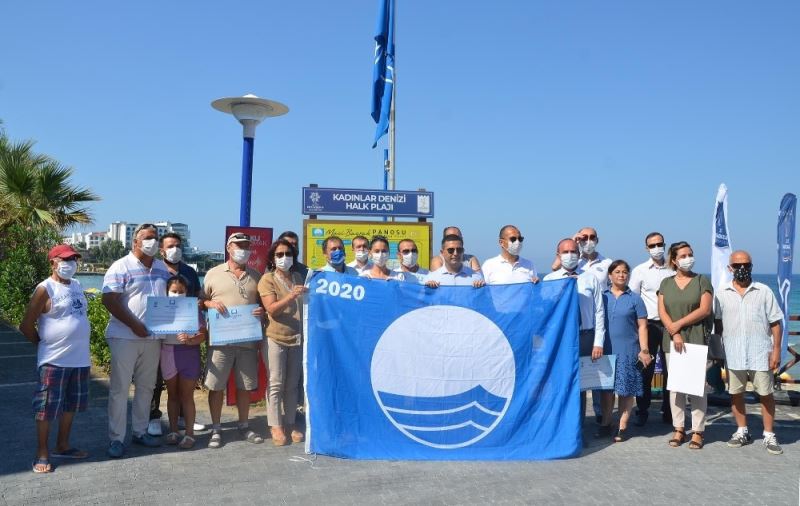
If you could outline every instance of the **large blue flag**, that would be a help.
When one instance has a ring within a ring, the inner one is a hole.
[[[783,363],[787,356],[788,339],[789,303],[789,297],[791,289],[791,280],[795,234],[796,196],[788,192],[783,198],[780,205],[777,230],[778,268],[777,276],[780,308],[784,313],[781,363]]]
[[[375,39],[376,44],[374,58],[372,103],[371,116],[377,124],[374,140],[373,149],[378,141],[388,130],[394,80],[394,61],[395,57],[394,34],[394,0],[379,0],[378,18]]]
[[[548,459],[576,456],[581,451],[578,363],[578,302],[573,279],[501,286],[432,288],[410,283],[378,281],[327,272],[315,274],[311,280],[307,315],[306,384],[308,403],[307,452],[360,459],[503,460]]]

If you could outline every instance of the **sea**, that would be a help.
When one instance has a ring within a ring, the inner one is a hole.
[[[800,315],[800,275],[792,275],[792,284],[789,301],[789,313],[792,315]],[[101,291],[103,276],[100,274],[90,274],[82,273],[76,275],[76,279],[78,279],[85,290],[93,288]],[[777,276],[773,274],[754,274],[754,280],[765,284],[770,287],[778,297],[777,286]],[[800,344],[800,336],[789,336],[789,344],[794,345]],[[790,322],[790,330],[800,331],[800,322]],[[200,276],[201,284],[204,278]]]

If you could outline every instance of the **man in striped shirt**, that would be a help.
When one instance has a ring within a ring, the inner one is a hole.
[[[732,409],[738,428],[726,445],[736,448],[753,443],[747,427],[744,394],[748,381],[752,382],[754,390],[760,397],[764,430],[763,444],[769,453],[777,455],[783,453],[773,431],[775,408],[773,393],[773,371],[780,365],[783,314],[771,289],[765,285],[752,280],[752,259],[746,251],[736,251],[731,254],[728,268],[733,274],[733,279],[729,284],[723,285],[716,291],[714,307],[716,331],[722,335],[725,349],[729,391],[732,401]]]

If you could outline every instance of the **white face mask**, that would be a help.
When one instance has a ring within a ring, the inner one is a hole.
[[[677,262],[679,269],[685,272],[691,271],[694,265],[695,261],[694,257],[685,257],[678,260]]]
[[[373,263],[381,267],[385,266],[388,260],[388,253],[384,252],[374,253],[371,256]]]
[[[66,261],[68,260],[61,260],[58,264],[56,268],[56,272],[59,277],[66,280],[71,279],[74,275],[77,270],[77,262],[74,260]]]
[[[158,249],[157,239],[145,239],[141,241],[141,251],[146,255],[152,257],[157,253]]]
[[[363,263],[367,262],[370,257],[370,253],[369,250],[361,249],[355,251],[355,257],[358,262]]]
[[[649,253],[651,257],[655,260],[659,260],[663,259],[665,251],[664,247],[657,247],[649,249]]]
[[[245,265],[247,262],[251,254],[250,250],[238,249],[231,249],[230,256],[233,261],[239,265]]]
[[[593,254],[596,248],[597,243],[594,241],[588,240],[590,241],[582,242],[584,243],[579,243],[579,246],[582,252],[588,255],[589,255]]]
[[[402,265],[407,268],[411,268],[417,264],[418,258],[418,253],[410,253],[402,255]]]
[[[293,263],[293,258],[287,255],[281,258],[276,258],[275,263],[276,267],[280,270],[284,272],[288,271],[292,267]]]
[[[184,297],[187,295],[184,293],[168,292],[168,297]]]
[[[579,260],[579,256],[575,253],[566,253],[560,255],[561,265],[567,270],[571,270],[575,268],[578,264]]]
[[[523,243],[518,240],[514,242],[508,242],[508,246],[506,249],[509,254],[514,256],[518,256],[522,248],[522,244]]]
[[[178,264],[182,259],[182,250],[177,247],[172,247],[165,250],[165,255],[164,257],[166,261],[172,264]]]

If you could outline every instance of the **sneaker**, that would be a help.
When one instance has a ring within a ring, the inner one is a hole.
[[[730,440],[727,442],[727,446],[733,448],[739,448],[746,445],[750,444],[753,442],[752,438],[748,432],[741,433],[737,431],[732,435]]]
[[[149,435],[158,437],[163,435],[162,428],[161,419],[159,418],[150,420],[147,428],[147,432]]]
[[[193,425],[193,430],[196,431],[203,431],[207,428],[205,424],[203,424],[195,422]]]
[[[110,458],[121,458],[124,454],[124,446],[122,442],[114,440],[115,441],[111,441],[107,450],[107,453]]]
[[[147,433],[140,435],[132,435],[132,443],[140,445],[147,447],[153,448],[161,446],[161,442],[158,438],[154,437]]]
[[[778,443],[775,434],[768,436],[764,436],[763,444],[768,453],[775,455],[779,455],[783,453],[782,449]]]

